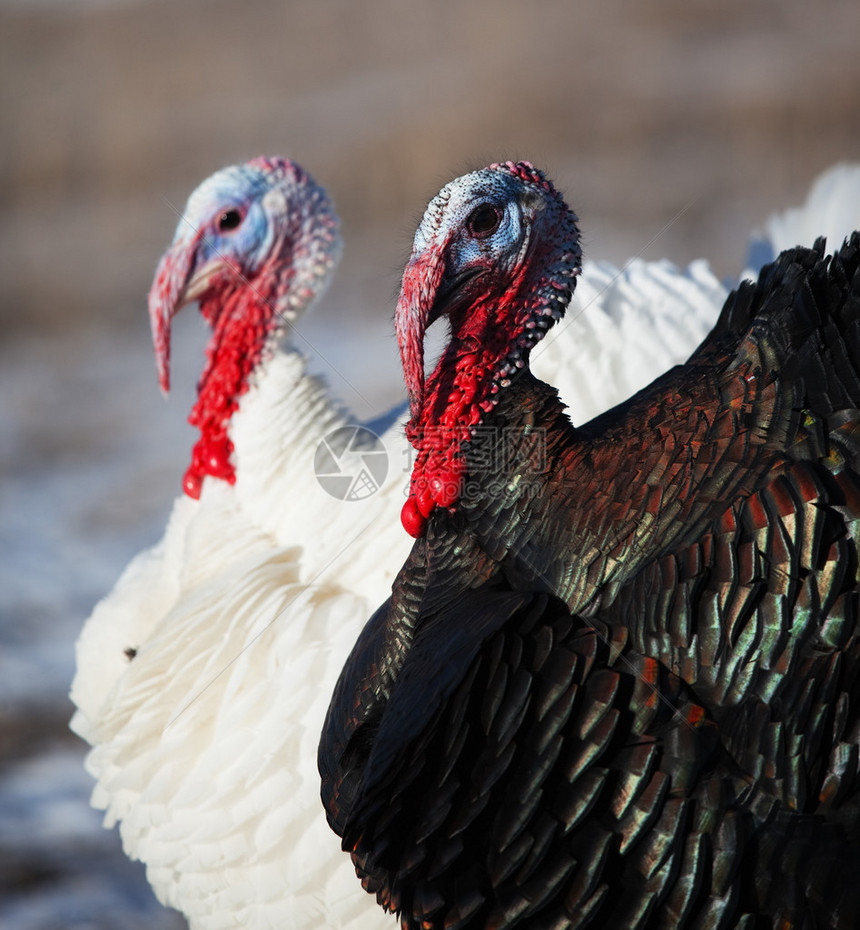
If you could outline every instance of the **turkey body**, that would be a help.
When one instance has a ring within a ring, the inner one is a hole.
[[[92,803],[105,811],[105,826],[118,824],[125,852],[146,864],[148,878],[160,901],[183,912],[193,929],[392,926],[394,922],[362,891],[320,808],[316,749],[331,689],[367,614],[387,593],[412,544],[397,522],[409,474],[398,471],[408,447],[397,408],[378,437],[388,455],[389,474],[376,493],[350,502],[330,496],[314,478],[314,458],[325,436],[358,425],[319,379],[309,376],[303,355],[289,344],[289,325],[322,293],[338,259],[339,241],[332,204],[303,169],[283,159],[258,159],[217,173],[194,193],[154,279],[150,302],[161,382],[167,384],[170,317],[194,299],[214,331],[192,419],[201,432],[182,494],[176,501],[162,540],[130,563],[112,592],[97,605],[78,639],[72,728],[92,745],[85,764],[96,781]],[[680,271],[668,262],[635,262],[622,271],[607,264],[587,266],[580,286],[579,325],[557,335],[536,364],[597,414],[687,355],[712,325],[727,291],[702,261]],[[238,384],[226,349],[243,338],[242,356],[254,362]],[[212,387],[223,369],[229,392]]]
[[[689,359],[628,400],[579,428],[571,427],[554,390],[531,375],[528,355],[568,302],[581,266],[576,219],[547,179],[526,163],[505,163],[451,182],[431,204],[419,229],[398,305],[397,325],[413,416],[406,430],[417,450],[410,493],[401,519],[417,540],[386,601],[367,623],[335,688],[318,753],[324,806],[367,888],[408,927],[851,928],[859,921],[858,868],[858,519],[860,515],[860,234],[826,258],[823,245],[788,251],[729,297],[713,330]],[[420,359],[424,328],[441,314],[450,320],[451,340],[426,383]]]

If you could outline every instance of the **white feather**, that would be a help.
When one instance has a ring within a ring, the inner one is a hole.
[[[764,232],[753,236],[749,246],[744,277],[755,278],[760,267],[776,258],[783,251],[798,245],[811,246],[820,235],[826,237],[828,252],[840,248],[845,237],[855,230],[860,230],[860,163],[840,163],[823,172],[813,184],[803,205],[785,210],[770,217],[765,224]]]

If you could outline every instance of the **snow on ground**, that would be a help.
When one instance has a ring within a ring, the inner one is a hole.
[[[72,710],[67,693],[73,670],[75,637],[96,600],[109,590],[127,559],[158,537],[177,479],[176,472],[191,435],[178,406],[167,407],[158,395],[146,330],[128,332],[91,331],[16,340],[0,349],[0,706],[0,926],[14,930],[48,930],[52,928],[145,928],[168,930],[185,926],[182,918],[159,905],[146,882],[141,864],[127,861],[115,831],[104,831],[99,813],[88,807],[92,781],[83,769],[85,746],[65,729]],[[179,377],[180,393],[190,397],[194,375],[191,370]],[[179,342],[191,354],[193,337]]]
[[[0,772],[0,926],[14,930],[45,930],[79,928],[90,930],[178,930],[186,924],[179,915],[162,907],[151,893],[140,864],[130,862],[121,852],[117,833],[102,830],[99,814],[87,805],[91,781],[82,768],[83,746],[57,745],[24,759],[5,764]]]

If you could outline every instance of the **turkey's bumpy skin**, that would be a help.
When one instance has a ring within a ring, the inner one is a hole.
[[[201,432],[182,484],[185,493],[197,499],[206,475],[232,484],[236,479],[233,444],[228,435],[230,421],[250,383],[251,375],[288,324],[302,314],[328,285],[342,249],[336,213],[325,191],[303,169],[284,158],[260,158],[216,172],[191,194],[171,246],[160,261],[149,297],[149,310],[160,383],[165,393],[169,387],[170,320],[185,304],[198,299],[201,313],[213,329],[207,350],[207,360],[189,422]]]
[[[363,631],[337,685],[319,747],[324,805],[369,890],[409,928],[625,927],[855,928],[860,920],[860,794],[860,679],[858,663],[860,474],[860,233],[830,259],[817,248],[792,250],[729,298],[713,332],[687,363],[578,431],[571,428],[554,391],[522,370],[500,388],[479,429],[457,438],[460,497],[430,510],[419,538],[387,601]],[[496,279],[473,276],[428,276],[429,289],[412,288],[400,308],[410,308],[419,293],[419,321],[449,314],[452,342],[424,390],[413,377],[412,398],[438,422],[461,401],[442,392],[430,403],[432,380],[452,377],[467,327],[490,317],[497,290],[547,278],[529,251],[512,263],[501,243]],[[470,223],[487,194],[458,205],[449,226],[450,189],[427,215],[450,242],[475,233]],[[415,267],[440,260],[433,232],[416,238]],[[407,377],[417,352],[402,339]],[[491,446],[501,433],[513,437],[500,456]]]
[[[414,537],[424,531],[425,521],[436,507],[452,507],[460,497],[463,468],[460,450],[495,404],[500,390],[527,364],[530,351],[565,310],[582,265],[576,218],[547,179],[528,162],[496,164],[449,183],[430,204],[415,237],[412,257],[405,271],[395,322],[413,415],[406,432],[417,451],[408,500],[403,513],[404,528]],[[444,309],[457,333],[425,387],[423,363],[424,332],[441,311],[435,304],[444,292]],[[539,278],[530,272],[540,267]]]

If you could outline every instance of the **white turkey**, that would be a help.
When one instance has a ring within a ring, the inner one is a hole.
[[[143,862],[159,900],[185,913],[193,930],[239,927],[270,928],[395,926],[359,887],[320,806],[315,751],[329,695],[365,616],[386,594],[412,543],[398,523],[407,479],[400,417],[380,438],[390,468],[380,487],[332,493],[315,478],[314,461],[322,442],[339,429],[331,454],[380,455],[370,435],[356,433],[354,419],[331,399],[324,383],[307,374],[305,358],[285,338],[291,324],[324,291],[341,251],[337,220],[327,195],[301,168],[283,158],[262,158],[215,173],[193,193],[152,285],[150,307],[161,384],[168,388],[170,319],[182,306],[195,300],[213,331],[191,421],[201,433],[162,541],[136,557],[88,620],[78,641],[72,728],[92,745],[86,764],[97,783],[91,802],[106,811],[105,826],[118,824],[126,854]],[[636,261],[620,271],[606,263],[585,265],[566,326],[533,355],[535,372],[556,384],[586,419],[614,404],[690,353],[710,327],[728,292],[701,260],[681,272],[669,262]],[[347,443],[364,435],[366,443],[350,450]]]

